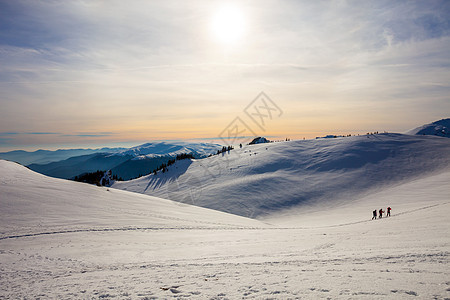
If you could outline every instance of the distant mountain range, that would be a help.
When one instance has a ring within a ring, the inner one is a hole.
[[[126,180],[148,174],[161,165],[161,164],[166,163],[177,155],[182,153],[191,154],[196,158],[202,158],[217,152],[222,146],[217,144],[209,143],[165,142],[157,142],[153,143],[147,143],[139,146],[128,148],[75,149],[50,151],[48,150],[40,150],[33,152],[21,151],[23,150],[0,153],[0,158],[17,162],[22,164],[37,172],[50,176],[59,178],[70,179],[82,174],[99,170],[111,170],[113,174]]]
[[[29,152],[21,150],[0,153],[0,158],[17,162],[30,168],[35,171],[49,176],[67,179],[72,179],[76,176],[91,172],[111,170],[112,174],[127,180],[139,177],[150,173],[155,169],[182,153],[191,154],[196,158],[203,158],[212,154],[216,154],[218,150],[222,149],[222,145],[211,143],[194,143],[178,141],[179,142],[160,142],[148,143],[129,148],[72,149],[51,151],[49,150],[38,150],[33,152]],[[445,137],[450,137],[450,118],[427,124],[406,132],[410,135],[429,135]],[[255,143],[267,142],[266,138],[259,137],[254,140]]]
[[[133,158],[134,157],[128,156],[118,155],[107,153],[93,153],[95,154],[84,155],[72,157],[64,160],[43,164],[29,164],[27,167],[34,171],[50,176],[59,178],[70,179],[78,175],[99,170],[110,170],[116,166],[120,165]]]
[[[98,153],[114,153],[126,150],[126,148],[101,148],[99,149],[61,149],[53,151],[49,150],[39,150],[32,152],[22,150],[18,150],[7,152],[0,153],[0,158],[12,161],[17,162],[23,165],[36,164],[45,164],[49,163],[64,160],[73,157],[77,156],[93,154]]]
[[[201,157],[205,157],[209,155],[217,152],[222,146],[218,144],[208,143],[199,143],[177,142],[158,142],[156,143],[148,143],[134,147],[118,152],[118,155],[129,155],[142,158],[145,157],[149,158],[168,155],[171,156],[176,156],[177,154],[188,153],[194,154],[194,156]]]

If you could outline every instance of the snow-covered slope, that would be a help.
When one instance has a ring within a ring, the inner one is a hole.
[[[48,177],[32,171],[16,163],[0,160],[0,239],[13,235],[38,234],[59,231],[116,229],[132,227],[157,228],[164,227],[180,227],[251,226],[259,223],[256,221],[198,207],[182,204],[168,200],[106,188],[65,180]]]
[[[450,297],[449,264],[450,234],[449,171],[384,189],[341,206],[316,205],[310,210],[300,210],[296,216],[301,222],[299,227],[283,227],[297,223],[291,216],[283,214],[272,215],[272,221],[283,226],[270,226],[260,222],[138,194],[45,177],[13,163],[0,160],[0,299],[11,299],[265,299],[444,299]],[[371,210],[389,205],[393,208],[392,217],[371,221]],[[227,195],[216,195],[223,200]]]
[[[442,119],[438,121],[433,122],[429,124],[426,124],[417,128],[411,130],[407,132],[407,134],[416,135],[433,135],[445,137],[450,138],[450,118],[446,118],[448,119]]]
[[[374,135],[327,139],[285,142],[253,145],[204,159],[187,162],[178,162],[165,173],[150,175],[126,182],[117,182],[112,186],[115,188],[147,194],[249,217],[266,217],[275,213],[285,211],[293,212],[295,207],[305,208],[317,205],[338,206],[379,190],[450,169],[450,140],[438,137],[395,134],[379,134]]]

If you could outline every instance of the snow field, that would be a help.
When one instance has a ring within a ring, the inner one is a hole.
[[[379,134],[375,135],[327,139],[297,141],[252,145],[201,160],[181,161],[170,167],[168,172],[145,176],[134,180],[114,183],[112,187],[120,189],[150,195],[252,218],[265,219],[281,213],[291,214],[319,207],[320,211],[345,206],[366,196],[406,183],[450,170],[450,139],[431,136],[414,136],[398,134]],[[387,207],[388,203],[381,202],[364,208],[370,212],[376,208]],[[347,213],[346,218],[354,217]]]
[[[113,185],[142,194],[51,178],[35,173],[17,164],[0,160],[0,299],[32,298],[75,299],[167,299],[171,298],[214,299],[443,299],[450,298],[450,274],[449,270],[450,229],[450,142],[444,138],[388,134],[376,136],[254,145],[202,160],[180,161],[167,172]],[[372,210],[392,206],[392,217],[371,221]],[[206,207],[221,209],[225,212],[189,205],[193,203]],[[179,202],[167,200],[144,194],[168,197]]]

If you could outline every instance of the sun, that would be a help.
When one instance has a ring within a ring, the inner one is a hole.
[[[225,45],[230,45],[234,44],[243,38],[245,31],[245,24],[246,26],[245,17],[243,11],[239,7],[234,5],[228,4],[229,5],[224,5],[218,8],[212,19],[212,25],[211,27],[214,40]]]

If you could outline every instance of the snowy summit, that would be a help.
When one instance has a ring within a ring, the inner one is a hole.
[[[423,299],[443,299],[449,297],[450,200],[450,140],[434,136],[391,134],[374,134],[362,136],[249,145],[202,159],[182,159],[169,166],[166,171],[123,182],[117,182],[108,188],[48,177],[34,172],[16,163],[0,160],[0,282],[2,299],[36,298],[82,299],[89,298],[114,299],[231,299],[306,298],[359,299],[363,298],[392,299],[416,297]],[[391,215],[372,219],[372,211],[386,211],[392,207]]]
[[[450,118],[446,118],[448,119],[441,119],[441,120],[430,123],[411,130],[407,132],[407,134],[416,135],[433,135],[450,138]]]

